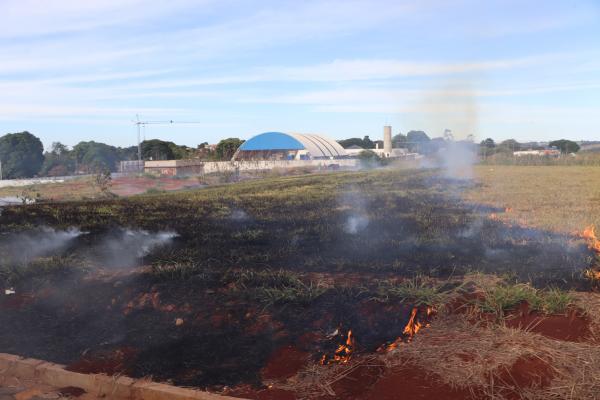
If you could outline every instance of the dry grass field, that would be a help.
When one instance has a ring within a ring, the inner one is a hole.
[[[481,203],[504,209],[506,213],[499,213],[498,217],[505,220],[565,233],[579,232],[589,225],[600,227],[600,167],[574,166],[504,166],[500,165],[475,167],[476,180],[480,184],[464,194],[467,201]]]
[[[108,197],[95,182],[94,177],[85,176],[73,180],[48,184],[37,184],[19,187],[8,187],[0,188],[0,197],[21,197],[26,196],[43,201],[63,201],[102,199]],[[154,177],[150,175],[140,175],[115,178],[112,179],[109,185],[109,191],[116,196],[124,197],[146,193],[156,193],[189,189],[195,189],[204,185],[195,177],[176,178],[172,177]]]

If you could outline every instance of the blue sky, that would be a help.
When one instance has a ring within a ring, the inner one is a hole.
[[[47,147],[55,140],[72,146],[82,140],[94,140],[122,146],[135,144],[136,136],[132,121],[138,113],[143,120],[170,120],[199,123],[146,127],[146,136],[194,146],[205,141],[213,143],[224,137],[246,138],[264,131],[320,132],[337,139],[367,135],[380,139],[383,124],[392,124],[394,134],[414,129],[426,131],[430,136],[440,136],[446,127],[458,138],[472,133],[479,139],[551,140],[564,137],[576,140],[600,140],[600,1],[539,0],[299,1],[171,0],[167,2],[142,0],[0,0],[0,133],[28,130],[40,137]]]

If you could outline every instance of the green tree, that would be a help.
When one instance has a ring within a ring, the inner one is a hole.
[[[26,131],[22,132],[9,134],[0,137],[0,159],[3,178],[26,178],[35,176],[39,172],[44,160],[43,150],[43,146],[39,138]]]
[[[348,148],[352,146],[358,146],[364,148],[364,144],[362,139],[358,138],[351,138],[347,139],[339,140],[338,143],[344,148]]]
[[[489,138],[488,138],[484,140],[480,143],[481,147],[485,147],[489,149],[492,149],[496,147],[496,145],[493,139]]]
[[[398,134],[392,137],[392,141],[394,149],[395,148],[406,148],[407,144],[407,136],[400,133],[398,133]]]
[[[363,145],[362,147],[366,149],[371,149],[375,148],[375,142],[374,142],[370,139],[368,135],[365,135],[363,139]]]
[[[192,148],[188,147],[184,145],[179,145],[169,142],[169,146],[174,155],[174,159],[187,159],[192,158],[195,152],[196,151]]]
[[[382,160],[374,151],[368,150],[362,150],[357,156],[357,157],[360,161],[361,166],[364,167],[376,167],[381,165]]]
[[[77,164],[77,169],[82,172],[91,173],[107,170],[114,171],[116,170],[117,163],[120,159],[119,156],[119,152],[117,148],[103,143],[99,143],[92,141],[87,142],[81,142],[74,146],[72,152]]]
[[[575,142],[570,140],[565,139],[561,139],[559,140],[551,141],[549,144],[550,146],[558,148],[563,154],[574,153],[578,152],[580,150],[580,146]]]
[[[513,139],[509,139],[502,142],[496,147],[497,151],[507,153],[512,153],[512,152],[521,150],[521,144],[515,140]]]
[[[423,131],[417,131],[411,130],[406,134],[407,143],[409,150],[415,152],[419,152],[424,153],[428,152],[428,144],[431,140],[427,134]]]
[[[238,138],[228,138],[222,140],[218,143],[216,147],[216,151],[217,159],[222,160],[230,160],[239,147],[245,142]]]
[[[137,160],[138,158],[138,147],[136,146],[128,146],[130,147],[118,148],[117,149],[118,159],[121,161],[128,161]]]
[[[337,141],[344,148],[348,148],[352,146],[358,146],[364,149],[371,149],[375,148],[375,142],[372,141],[368,135],[366,135],[363,139],[357,138],[351,138]]]
[[[67,146],[59,142],[53,142],[50,151],[44,154],[44,162],[40,171],[40,175],[49,176],[63,176],[73,174],[75,171],[75,167],[76,163],[72,151],[69,150]]]
[[[175,143],[160,140],[158,139],[153,139],[141,142],[142,156],[143,160],[169,160],[176,159],[172,149],[172,145]]]

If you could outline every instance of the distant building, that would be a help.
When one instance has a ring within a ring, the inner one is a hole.
[[[289,133],[275,132],[267,132],[255,136],[244,142],[235,153],[232,160],[236,161],[243,160],[289,160],[334,159],[343,158],[347,157],[347,152],[339,143],[322,135],[312,134]]]
[[[554,149],[546,149],[542,150],[531,150],[517,151],[513,152],[514,157],[533,156],[538,156],[559,157],[561,154],[560,150]]]
[[[119,166],[119,172],[122,173],[136,173],[143,172],[144,170],[144,162],[143,160],[139,161],[137,160],[133,160],[135,161],[120,161]]]

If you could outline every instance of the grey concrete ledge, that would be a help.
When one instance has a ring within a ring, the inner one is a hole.
[[[166,399],[183,400],[239,400],[241,399],[211,393],[203,391],[184,388],[158,383],[145,379],[136,380],[125,376],[109,376],[102,374],[84,374],[65,370],[65,366],[39,360],[19,357],[15,355],[0,353],[0,375],[25,379],[36,379],[43,383],[57,388],[69,386],[79,387],[94,395],[103,396],[109,399],[121,400],[162,400]]]

